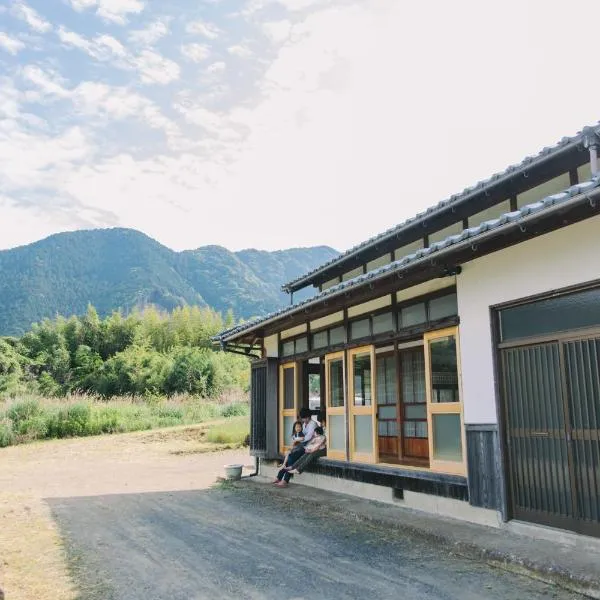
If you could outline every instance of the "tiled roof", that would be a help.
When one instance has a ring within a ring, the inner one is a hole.
[[[596,175],[589,181],[572,186],[562,192],[548,196],[541,200],[523,207],[519,210],[503,214],[499,218],[486,221],[477,226],[463,230],[460,234],[455,234],[433,244],[427,248],[421,249],[389,264],[341,283],[325,290],[317,295],[293,305],[282,308],[263,317],[257,318],[227,330],[212,338],[216,342],[255,328],[262,324],[296,312],[349,289],[357,287],[393,272],[399,272],[418,262],[444,250],[458,245],[468,240],[471,244],[473,239],[482,236],[486,233],[523,220],[531,216],[543,214],[575,197],[585,194],[600,187],[600,175]]]
[[[450,206],[462,203],[474,195],[513,176],[517,173],[524,170],[569,146],[575,145],[583,142],[587,135],[600,135],[600,122],[593,126],[584,128],[574,136],[562,138],[559,142],[552,146],[545,147],[535,155],[525,157],[520,163],[507,167],[504,171],[494,174],[490,177],[477,183],[423,211],[399,224],[383,232],[360,243],[327,262],[282,286],[282,291],[289,291],[293,288],[299,289],[296,285],[305,281],[308,285],[312,277],[376,244],[393,237],[419,222],[430,218]]]

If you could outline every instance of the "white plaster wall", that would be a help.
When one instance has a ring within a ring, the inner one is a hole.
[[[264,345],[266,352],[267,357],[274,358],[278,357],[278,342],[277,335],[273,335],[264,338]]]
[[[282,340],[291,337],[298,335],[307,331],[307,327],[306,323],[304,323],[289,329],[281,331],[280,336]]]
[[[363,314],[377,310],[391,305],[392,301],[392,295],[388,295],[367,302],[362,304],[356,305],[348,308],[348,317],[351,318]]]
[[[600,216],[582,222],[481,258],[462,265],[463,269],[457,280],[458,311],[460,318],[460,349],[462,373],[462,385],[465,423],[497,423],[494,384],[493,355],[491,329],[490,306],[594,280],[600,279]]]

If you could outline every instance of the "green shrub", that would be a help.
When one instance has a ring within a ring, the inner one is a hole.
[[[12,426],[12,422],[7,419],[0,422],[0,448],[8,447],[14,443],[14,435]]]
[[[163,405],[158,407],[156,411],[156,415],[160,418],[168,418],[183,421],[184,415],[184,411],[182,407],[170,405]]]
[[[91,421],[91,407],[86,404],[75,404],[65,407],[61,407],[53,412],[49,417],[48,422],[47,436],[51,438],[57,438],[74,437],[90,435],[97,432],[93,431]]]
[[[245,416],[249,416],[249,405],[244,403],[234,403],[225,405],[222,412],[222,416],[226,418],[232,417]]]
[[[14,427],[19,427],[21,423],[38,416],[43,412],[39,401],[31,399],[13,403],[7,411],[7,416],[12,422]]]
[[[222,443],[227,444],[244,445],[250,429],[248,417],[236,417],[230,419],[226,422],[212,426],[207,433],[207,440],[212,443]]]

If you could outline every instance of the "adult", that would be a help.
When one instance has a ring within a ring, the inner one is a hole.
[[[311,410],[305,407],[300,410],[299,417],[303,424],[304,444],[308,443],[312,438],[314,434],[315,428],[319,425],[312,419],[312,415]]]
[[[326,439],[322,427],[316,427],[309,442],[293,450],[288,457],[288,467],[281,468],[278,473],[277,478],[272,482],[278,487],[287,487],[294,473],[291,470],[301,458],[322,451],[326,446]]]

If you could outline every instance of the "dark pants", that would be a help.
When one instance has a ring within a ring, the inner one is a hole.
[[[305,450],[303,446],[299,446],[290,452],[287,462],[287,467],[290,468],[294,466],[296,462],[300,460],[305,454]],[[282,480],[286,482],[289,482],[293,475],[289,473],[286,469],[282,468],[278,473],[277,478],[280,482]]]
[[[306,453],[299,457],[297,461],[293,465],[295,469],[297,469],[301,473],[305,470],[307,466],[316,460],[321,457],[326,456],[326,449],[322,449],[311,453]]]

